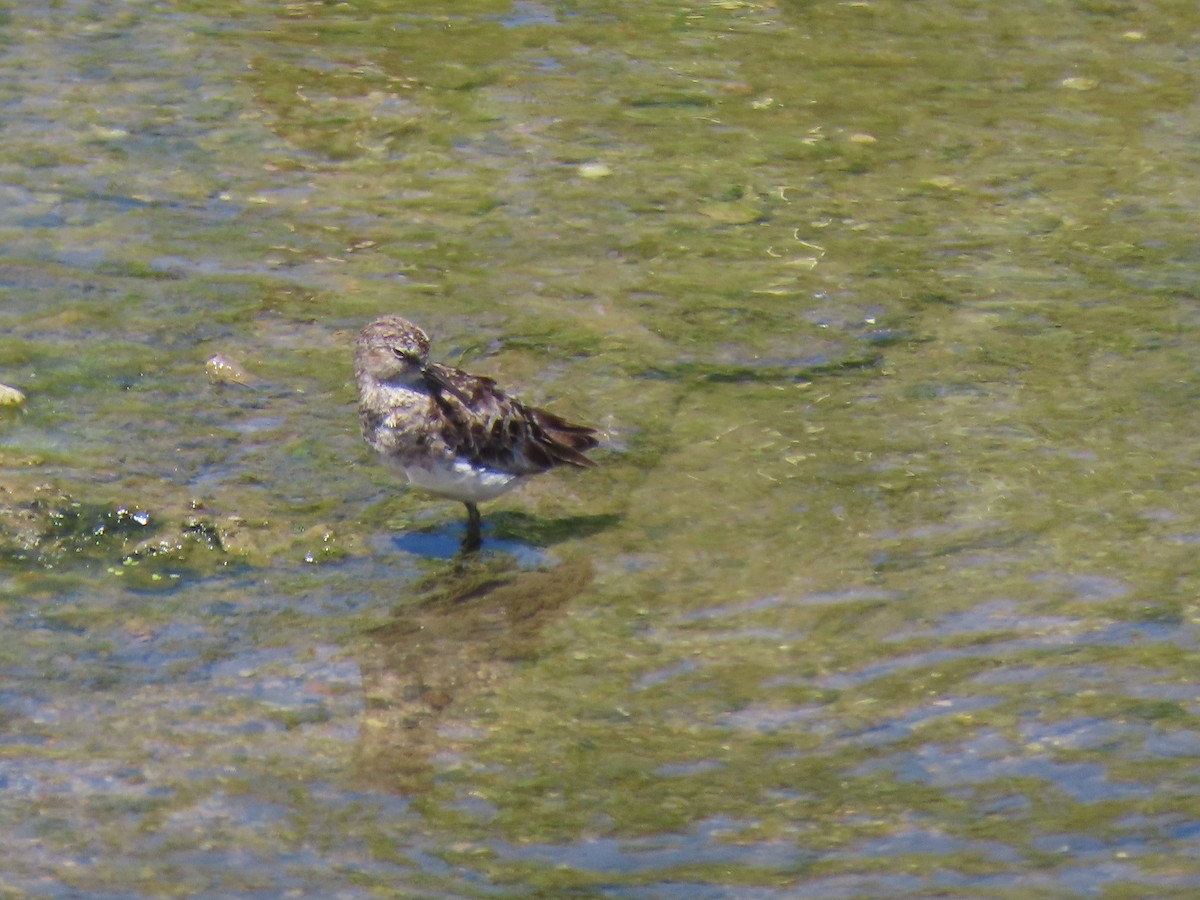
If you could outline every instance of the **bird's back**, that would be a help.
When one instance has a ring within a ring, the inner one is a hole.
[[[588,468],[596,466],[584,453],[599,444],[597,429],[571,423],[550,412],[524,404],[497,388],[493,379],[469,374],[453,367],[431,364],[431,397],[434,408],[445,422],[443,434],[455,452],[477,466],[519,475],[535,474],[560,465]]]

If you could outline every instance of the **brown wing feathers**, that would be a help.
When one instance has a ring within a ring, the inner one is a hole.
[[[598,445],[597,431],[589,427],[571,424],[559,417],[544,410],[533,408],[525,410],[540,432],[535,438],[546,445],[557,462],[582,467],[596,467],[595,463],[584,455],[584,451],[590,450]]]
[[[590,427],[573,424],[548,411],[526,406],[497,388],[492,379],[467,373],[449,366],[432,364],[427,367],[426,380],[435,404],[452,425],[457,451],[466,452],[474,463],[522,474],[530,474],[563,464],[579,467],[595,467],[595,463],[585,456],[583,452],[598,446],[597,432]]]

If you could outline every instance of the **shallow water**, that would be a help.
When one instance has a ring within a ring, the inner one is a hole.
[[[1190,896],[1200,888],[1198,620],[1196,196],[1195,12],[1177,4],[723,2],[138,4],[75,2],[5,13],[0,161],[0,379],[28,396],[0,416],[0,885],[13,896],[555,896],[719,898],[906,896]],[[485,508],[485,554],[456,557],[462,510],[399,490],[358,439],[349,359],[354,332],[379,312],[402,312],[432,332],[436,353],[611,434],[596,471],[549,475]]]

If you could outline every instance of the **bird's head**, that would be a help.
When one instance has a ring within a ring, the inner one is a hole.
[[[416,387],[422,383],[429,352],[428,336],[418,327],[398,316],[385,316],[372,321],[361,331],[356,345],[355,370],[360,379],[364,376],[380,382]]]

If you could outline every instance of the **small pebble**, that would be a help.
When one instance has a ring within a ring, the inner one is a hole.
[[[215,384],[229,384],[248,385],[253,379],[241,365],[219,353],[206,360],[205,371],[211,382]]]
[[[24,394],[18,389],[0,383],[0,406],[9,406],[16,407],[24,405],[26,399]]]
[[[589,179],[598,179],[610,176],[613,172],[608,166],[602,163],[593,162],[583,164],[579,166],[577,171],[581,177]]]

